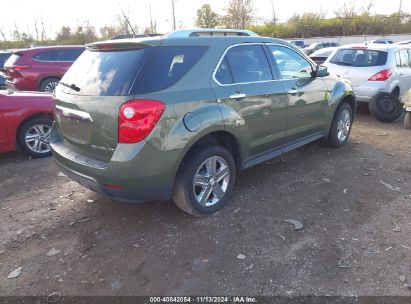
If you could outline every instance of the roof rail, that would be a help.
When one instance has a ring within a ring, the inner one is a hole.
[[[246,30],[230,29],[226,29],[204,28],[199,28],[197,29],[189,29],[179,30],[173,31],[165,35],[164,34],[164,38],[184,38],[191,37],[212,36],[249,36],[256,37],[260,36],[251,31]]]

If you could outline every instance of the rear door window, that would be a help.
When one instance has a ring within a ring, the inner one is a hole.
[[[364,49],[339,49],[335,54],[330,61],[331,63],[339,65],[351,66],[356,67],[361,67],[382,66],[386,64],[387,62],[388,53],[385,51],[372,50]]]
[[[215,77],[217,81],[221,84],[233,84],[234,82],[230,68],[227,61],[227,60],[226,56],[223,61],[221,63],[219,67],[216,72]]]
[[[273,80],[273,78],[269,64],[262,45],[241,45],[230,48],[227,53],[224,61],[230,68],[234,83],[245,83],[267,81]]]
[[[57,61],[58,55],[58,51],[52,50],[48,50],[50,51],[46,51],[40,52],[38,53],[33,55],[32,58],[39,61]]]

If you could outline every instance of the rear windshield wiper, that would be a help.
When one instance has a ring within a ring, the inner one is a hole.
[[[332,63],[340,65],[348,66],[352,66],[352,64],[344,62],[336,61],[338,62],[332,62]]]
[[[73,90],[77,92],[80,92],[80,88],[78,87],[74,84],[67,84],[63,82],[60,81],[59,84],[60,84]]]

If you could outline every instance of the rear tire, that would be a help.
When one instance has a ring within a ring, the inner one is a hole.
[[[346,144],[349,138],[352,126],[353,120],[353,112],[351,106],[346,102],[342,102],[344,103],[340,104],[335,113],[330,127],[329,134],[327,140],[328,145],[332,147],[337,148],[342,146]]]
[[[42,92],[53,93],[55,89],[55,88],[60,80],[59,78],[51,77],[53,78],[48,78],[42,81],[40,87],[40,91]]]
[[[195,148],[187,155],[182,164],[177,175],[173,191],[173,201],[181,210],[188,214],[195,216],[201,216],[213,214],[223,208],[233,191],[236,173],[236,169],[234,160],[230,152],[226,149],[220,146],[207,146],[203,145]]]
[[[51,155],[51,150],[49,142],[49,137],[53,122],[50,118],[46,117],[36,117],[30,119],[23,123],[19,129],[17,136],[17,139],[19,146],[23,152],[35,158],[39,158],[46,157]]]
[[[402,113],[402,107],[401,103],[399,99],[393,95],[388,93],[380,93],[374,100],[369,102],[369,110],[372,116],[378,120],[385,123],[390,123],[394,121],[400,117]]]
[[[411,112],[407,112],[404,119],[404,128],[409,129],[411,129]]]

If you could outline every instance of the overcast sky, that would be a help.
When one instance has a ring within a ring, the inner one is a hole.
[[[34,35],[34,20],[43,18],[47,36],[52,38],[61,26],[66,25],[73,27],[87,20],[97,28],[115,22],[116,16],[121,12],[121,8],[128,12],[132,23],[137,25],[142,32],[150,22],[149,6],[152,5],[152,14],[157,23],[157,32],[164,33],[170,31],[172,27],[171,0],[114,0],[109,1],[105,0],[96,1],[78,0],[61,1],[55,0],[18,0],[6,1],[1,2],[0,27],[7,36],[17,26],[20,31],[29,32]],[[355,1],[359,7],[370,0],[273,0],[277,17],[282,21],[287,19],[296,13],[301,14],[305,12],[326,12],[331,17],[335,10],[345,2]],[[222,15],[229,0],[175,0],[177,27],[194,27],[196,11],[202,4],[207,3],[216,11]],[[401,0],[374,0],[373,13],[389,14],[398,11]],[[271,0],[254,0],[255,15],[267,19],[272,15]],[[403,0],[402,10],[411,14],[411,0]]]

